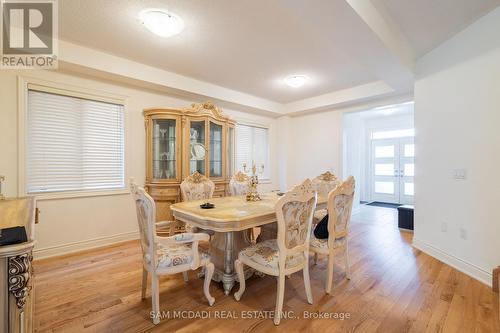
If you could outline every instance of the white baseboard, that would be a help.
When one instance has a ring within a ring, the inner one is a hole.
[[[492,273],[485,270],[475,265],[465,261],[459,258],[449,254],[433,246],[421,241],[417,239],[413,239],[413,247],[414,247],[431,256],[454,268],[471,277],[477,280],[490,287],[492,283]]]
[[[34,259],[40,259],[72,253],[81,251],[113,244],[125,241],[137,239],[140,237],[138,231],[124,233],[87,240],[64,244],[55,246],[40,248],[35,247],[33,253]]]

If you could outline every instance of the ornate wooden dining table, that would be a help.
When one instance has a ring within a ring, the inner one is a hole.
[[[275,238],[277,233],[275,206],[280,197],[277,193],[267,193],[261,195],[262,201],[248,202],[244,196],[237,196],[214,198],[208,200],[216,206],[211,209],[202,209],[200,205],[208,201],[204,200],[178,203],[171,205],[171,209],[176,219],[202,229],[213,230],[215,234],[210,241],[209,253],[215,266],[213,281],[222,282],[225,294],[229,294],[238,278],[234,269],[234,262],[237,258],[239,251],[246,247],[251,245],[250,234],[250,229],[256,227],[262,227],[258,241]],[[326,207],[327,198],[319,196],[318,200],[317,209]],[[246,279],[254,273],[248,266],[245,271]]]

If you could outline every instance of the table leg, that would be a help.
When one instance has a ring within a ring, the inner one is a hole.
[[[234,236],[233,232],[225,232],[225,240],[224,263],[224,272],[222,278],[223,286],[225,295],[228,295],[235,283],[234,274],[234,246],[233,239],[234,241]]]
[[[216,232],[210,243],[210,251],[211,259],[215,266],[215,270],[212,279],[217,282],[222,282],[225,294],[228,295],[234,286],[236,280],[238,281],[234,268],[234,262],[238,255],[239,251],[246,247],[251,245],[248,229],[243,231],[227,232],[222,233]],[[245,277],[247,278],[251,276],[253,272],[249,267],[245,267]]]

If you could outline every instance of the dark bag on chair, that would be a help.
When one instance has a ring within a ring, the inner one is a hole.
[[[27,242],[27,236],[26,232],[25,227],[17,226],[15,227],[8,228],[2,229],[0,229],[0,246],[4,246],[9,245],[23,243],[23,242]]]
[[[316,226],[314,230],[314,236],[318,239],[328,239],[329,235],[328,228],[328,213]]]

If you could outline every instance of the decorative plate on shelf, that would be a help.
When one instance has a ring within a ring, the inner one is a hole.
[[[204,146],[200,143],[191,143],[191,159],[194,160],[202,160],[205,158],[206,150]]]

